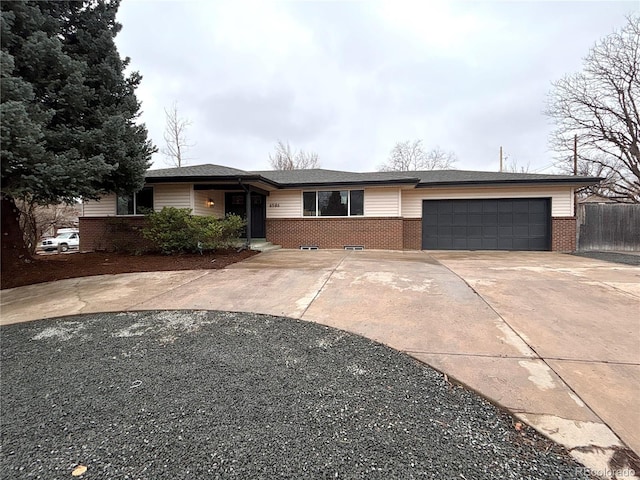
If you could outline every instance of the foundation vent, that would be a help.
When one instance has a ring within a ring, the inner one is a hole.
[[[358,245],[346,245],[345,247],[344,245],[344,250],[351,250],[360,251],[364,250],[364,246]]]
[[[318,246],[314,245],[301,245],[300,248],[300,250],[318,250],[319,248]]]

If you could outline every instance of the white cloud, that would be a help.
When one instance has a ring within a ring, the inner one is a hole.
[[[324,168],[372,170],[384,161],[396,141],[421,137],[427,146],[439,145],[458,154],[460,168],[496,169],[499,146],[533,168],[548,164],[552,155],[547,150],[548,121],[543,114],[545,97],[553,80],[580,68],[581,59],[595,41],[624,24],[624,14],[638,8],[636,2],[392,2],[167,1],[163,2],[124,0],[118,15],[124,29],[117,38],[121,55],[132,57],[132,67],[145,77],[138,93],[152,140],[161,147],[165,108],[177,100],[180,113],[194,121],[189,135],[196,145],[190,153],[193,163],[221,163],[248,169],[268,169],[268,156],[277,140],[291,141],[293,146],[318,152]],[[162,157],[155,157],[156,166],[162,166]]]

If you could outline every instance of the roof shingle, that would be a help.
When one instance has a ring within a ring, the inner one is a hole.
[[[389,184],[413,184],[418,187],[466,185],[523,184],[532,183],[536,184],[553,183],[578,184],[593,184],[601,180],[596,177],[588,177],[526,173],[453,170],[416,171],[404,172],[354,172],[320,169],[289,170],[279,171],[247,171],[221,165],[205,164],[174,168],[149,170],[146,175],[147,180],[160,179],[181,179],[214,177],[218,178],[227,177],[233,178],[244,177],[262,178],[269,183],[282,187],[328,185]]]

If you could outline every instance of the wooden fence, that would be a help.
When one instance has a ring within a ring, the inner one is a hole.
[[[605,204],[587,203],[578,205],[577,212],[577,250],[582,251],[640,251],[640,204]]]

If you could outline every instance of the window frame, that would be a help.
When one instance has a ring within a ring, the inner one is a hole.
[[[325,189],[303,190],[301,192],[301,213],[303,218],[361,218],[365,216],[364,206],[365,202],[365,190],[362,188],[348,188],[344,189]],[[341,192],[347,192],[347,215],[319,215],[319,192],[327,192],[331,193],[336,191]],[[362,214],[352,214],[351,211],[352,206],[351,195],[352,191],[362,192]],[[312,215],[305,215],[305,193],[313,193],[315,198],[315,213]]]
[[[147,214],[143,213],[138,213],[138,194],[145,190],[151,190],[151,195],[152,205],[151,210],[155,210],[155,191],[153,186],[144,186],[141,190],[127,195],[116,195],[116,216],[122,217],[129,216],[143,216]],[[132,196],[133,202],[133,213],[129,213],[123,214],[118,213],[118,203],[121,198],[128,198]]]

